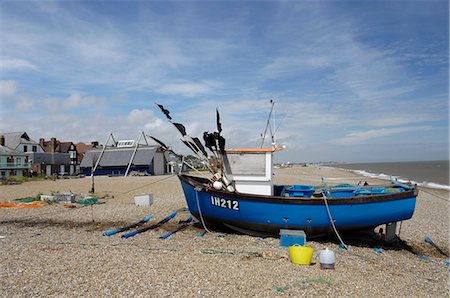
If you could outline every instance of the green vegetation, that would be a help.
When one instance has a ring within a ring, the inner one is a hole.
[[[47,179],[44,177],[46,176],[23,177],[15,176],[11,176],[5,179],[1,179],[1,184],[4,185],[20,184],[26,182],[35,181],[39,181]]]

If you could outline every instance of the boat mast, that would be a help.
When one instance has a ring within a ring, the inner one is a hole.
[[[262,140],[260,148],[262,148],[264,144],[265,138],[267,131],[268,127],[269,128],[271,132],[271,137],[273,142],[274,140],[274,133],[270,124],[270,120],[272,116],[273,110],[274,112],[274,108],[275,102],[272,100],[270,100],[271,105],[271,109],[267,120],[266,125],[264,132],[264,133],[262,136]]]

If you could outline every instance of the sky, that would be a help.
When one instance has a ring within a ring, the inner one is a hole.
[[[0,4],[0,132],[25,131],[34,139],[55,137],[62,141],[105,143],[110,132],[117,139],[137,139],[142,131],[158,138],[180,153],[189,153],[181,142],[179,134],[154,104],[161,104],[170,111],[175,122],[183,123],[191,136],[201,137],[204,131],[216,131],[216,107],[219,111],[227,148],[260,147],[272,100],[276,102],[272,124],[278,146],[285,145],[286,149],[276,154],[275,161],[312,162],[326,161],[357,162],[440,160],[449,159],[449,1],[14,1],[2,0]],[[263,144],[270,147],[270,135]]]

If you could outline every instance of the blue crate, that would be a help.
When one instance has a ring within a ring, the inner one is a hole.
[[[296,230],[280,229],[280,246],[285,247],[296,245],[299,245],[304,246],[306,243],[306,235],[304,231],[302,230]]]
[[[311,197],[314,191],[314,186],[310,185],[306,185],[296,184],[286,189],[290,197]]]

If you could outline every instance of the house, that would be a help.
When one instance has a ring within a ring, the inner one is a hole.
[[[5,146],[13,150],[25,153],[32,152],[44,152],[43,148],[35,141],[30,138],[26,132],[22,131],[20,132],[0,133],[4,138],[4,142]]]
[[[87,144],[80,142],[75,145],[76,146],[77,156],[77,164],[81,164],[81,162],[86,152],[96,148],[102,148],[102,146],[101,144],[100,146],[98,141],[94,141],[90,143],[92,144]]]
[[[174,172],[180,162],[178,155],[172,153],[159,146],[155,146],[143,145],[135,146],[134,141],[129,140],[118,141],[115,146],[107,147],[103,150],[103,148],[97,148],[87,152],[84,157],[80,165],[83,174],[87,175],[91,175],[92,170],[98,162],[94,175],[125,175],[129,166],[129,173],[137,172],[155,175],[161,175]]]
[[[43,149],[48,155],[47,156],[35,154],[35,159],[33,159],[33,163],[46,163],[46,174],[48,175],[54,173],[66,173],[72,175],[78,172],[79,168],[77,160],[77,149],[76,145],[72,142],[61,142],[55,138],[51,138],[48,142],[44,138],[40,138],[39,143]],[[50,165],[49,162],[53,162]]]
[[[17,150],[13,150],[11,147],[5,146],[5,142],[6,138],[2,135],[0,135],[0,178],[2,179],[7,178],[11,176],[25,176],[25,177],[29,175],[29,169],[28,156],[24,153]]]

